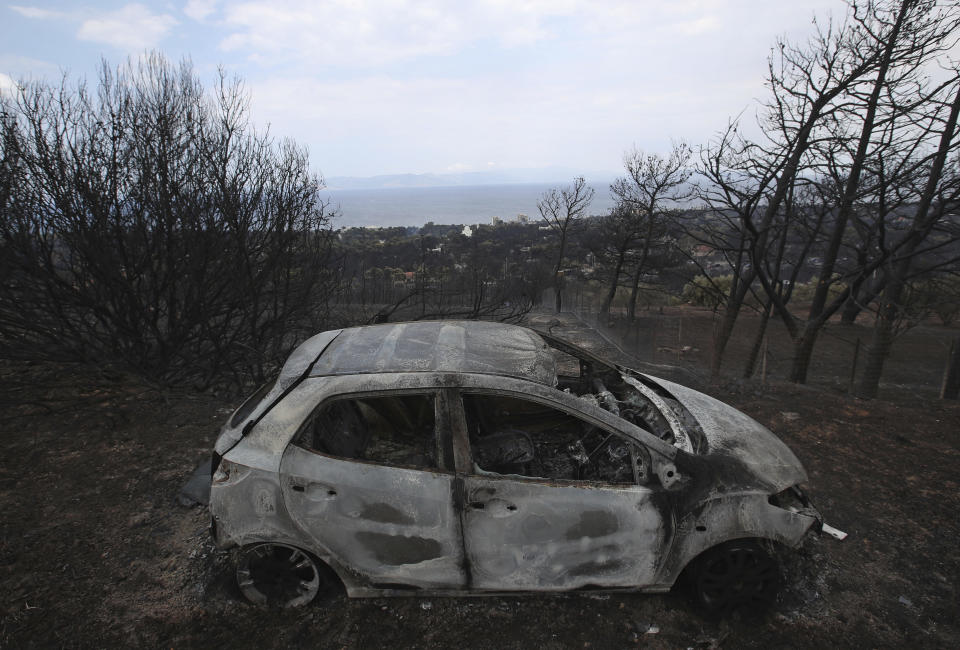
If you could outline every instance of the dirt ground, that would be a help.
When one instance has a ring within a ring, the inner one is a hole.
[[[846,542],[811,535],[800,550],[783,556],[784,591],[762,620],[705,621],[680,595],[609,594],[470,598],[335,599],[294,611],[262,610],[243,601],[232,579],[230,554],[213,550],[205,508],[179,506],[177,493],[197,463],[208,454],[221,421],[238,401],[236,397],[153,390],[125,377],[76,369],[0,364],[0,401],[4,408],[0,440],[0,647],[336,647],[597,648],[642,646],[654,648],[883,647],[960,647],[957,586],[960,581],[960,493],[958,489],[960,405],[897,392],[887,401],[860,402],[832,388],[738,381],[718,386],[695,386],[733,404],[777,432],[802,460],[811,476],[807,491],[832,524],[850,533]],[[613,356],[618,352],[568,318],[539,317],[533,322]],[[661,374],[696,385],[697,373],[661,367]]]

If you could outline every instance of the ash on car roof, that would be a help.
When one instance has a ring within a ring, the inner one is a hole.
[[[329,345],[312,368],[311,376],[396,372],[456,372],[490,374],[522,378],[551,386],[556,384],[556,368],[554,358],[544,340],[528,329],[501,323],[474,321],[433,321],[390,324],[343,330]]]

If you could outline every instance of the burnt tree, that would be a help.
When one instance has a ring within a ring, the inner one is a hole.
[[[591,187],[587,186],[584,177],[576,177],[571,185],[551,189],[543,194],[537,204],[538,209],[544,222],[548,224],[558,239],[556,257],[556,262],[554,266],[553,279],[555,298],[555,312],[560,313],[561,307],[563,282],[562,265],[570,236],[576,231],[592,200],[595,192]]]
[[[104,62],[97,87],[91,90],[85,82],[26,83],[0,98],[4,118],[1,235],[5,261],[0,293],[0,349],[5,356],[120,364],[159,382],[191,382],[200,387],[227,380],[235,384],[262,379],[298,340],[322,324],[331,211],[321,197],[322,180],[310,172],[306,150],[289,141],[276,141],[248,124],[248,100],[239,82],[221,76],[214,93],[206,94],[188,62],[173,65],[157,53],[113,70]]]
[[[631,226],[639,232],[639,241],[634,257],[630,283],[631,290],[628,305],[628,320],[633,322],[640,288],[640,281],[647,268],[651,251],[656,239],[663,231],[668,217],[675,212],[672,208],[691,195],[686,185],[692,173],[688,166],[692,153],[688,145],[680,141],[674,144],[666,156],[654,153],[646,153],[636,148],[624,155],[624,165],[627,175],[616,180],[611,186],[611,191],[621,203],[630,208],[629,214],[636,222]]]

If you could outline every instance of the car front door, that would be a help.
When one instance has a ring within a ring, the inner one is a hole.
[[[586,587],[620,587],[649,585],[654,581],[668,526],[657,504],[655,489],[637,483],[649,474],[642,447],[612,431],[599,428],[563,410],[516,395],[464,392],[458,405],[464,408],[452,418],[454,429],[466,430],[471,450],[471,465],[464,477],[464,540],[473,588],[488,590],[565,590]]]
[[[381,588],[422,588],[457,589],[465,586],[460,521],[451,499],[455,477],[446,447],[448,420],[439,391],[414,393],[360,394],[328,400],[315,410],[287,448],[281,461],[281,481],[284,498],[291,517],[315,542],[319,554],[365,576],[374,585]]]

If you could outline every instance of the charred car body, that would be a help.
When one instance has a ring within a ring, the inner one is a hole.
[[[215,540],[220,548],[241,547],[236,578],[250,600],[289,606],[306,603],[332,582],[340,581],[350,596],[476,592],[557,591],[590,588],[667,592],[686,568],[701,604],[715,609],[768,600],[777,583],[777,566],[763,544],[798,545],[808,530],[824,524],[798,487],[807,475],[795,455],[767,429],[738,411],[699,392],[607,362],[547,334],[500,323],[443,321],[377,325],[320,333],[294,350],[275,382],[260,389],[233,414],[216,442],[210,504]]]

